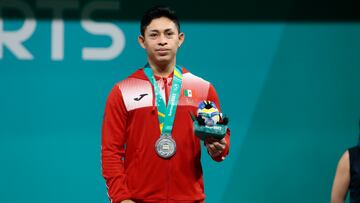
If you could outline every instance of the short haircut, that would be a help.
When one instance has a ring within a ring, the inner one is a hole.
[[[175,11],[165,6],[155,6],[146,11],[143,16],[141,20],[140,31],[142,36],[144,36],[144,33],[147,26],[151,23],[153,19],[162,18],[160,17],[165,17],[171,20],[176,25],[179,32],[180,32],[180,24],[178,18],[175,13]]]

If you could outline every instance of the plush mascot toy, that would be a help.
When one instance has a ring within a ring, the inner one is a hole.
[[[226,134],[227,129],[227,125],[229,121],[228,117],[222,115],[219,111],[214,102],[210,101],[202,101],[198,107],[197,114],[196,118],[193,114],[190,113],[191,116],[194,124],[194,128],[195,134],[198,137],[202,140],[204,140],[208,138],[222,139]]]

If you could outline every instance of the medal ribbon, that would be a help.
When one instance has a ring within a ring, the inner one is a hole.
[[[171,134],[174,122],[176,110],[179,99],[182,81],[182,71],[181,67],[177,65],[174,67],[172,87],[171,88],[167,107],[161,94],[160,89],[155,79],[154,74],[149,64],[146,64],[144,71],[145,74],[151,83],[153,85],[156,99],[156,103],[158,111],[158,116],[160,131],[161,135],[167,134],[171,137]]]

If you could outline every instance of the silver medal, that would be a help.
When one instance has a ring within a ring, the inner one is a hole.
[[[175,141],[170,135],[166,134],[162,135],[161,135],[159,139],[157,141],[155,145],[155,150],[159,156],[166,159],[171,157],[175,154],[176,150],[176,145]]]

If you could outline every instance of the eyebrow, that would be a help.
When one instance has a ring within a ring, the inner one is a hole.
[[[168,28],[163,31],[166,32],[173,31],[173,29],[172,28]],[[148,31],[150,32],[160,32],[160,30],[154,29],[150,30]]]

